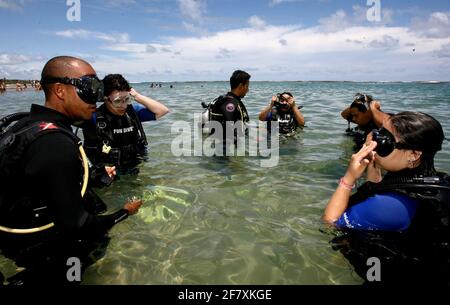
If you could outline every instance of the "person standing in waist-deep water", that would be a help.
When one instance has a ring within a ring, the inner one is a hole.
[[[221,123],[223,130],[223,136],[224,144],[227,138],[232,142],[232,141],[236,142],[237,133],[244,134],[245,124],[249,122],[249,116],[246,108],[241,99],[244,98],[249,91],[250,81],[251,75],[244,71],[238,70],[231,75],[230,82],[231,91],[226,94],[219,97],[211,104],[210,117],[211,121],[215,121]],[[227,122],[235,124],[239,122],[238,127],[233,134],[226,134]]]
[[[27,268],[9,282],[18,283],[68,283],[66,275],[68,258],[73,257],[80,258],[85,269],[87,262],[82,259],[87,257],[90,246],[106,236],[108,230],[129,216],[137,213],[143,202],[138,200],[126,203],[120,211],[107,215],[98,215],[99,211],[95,211],[95,195],[88,187],[89,171],[88,162],[80,141],[72,132],[71,125],[78,121],[89,120],[96,110],[96,103],[103,99],[103,85],[90,64],[81,59],[61,55],[48,61],[43,69],[41,83],[45,93],[45,106],[32,105],[28,116],[20,120],[0,136],[1,187],[0,194],[0,246],[3,254],[15,260],[17,266]]]
[[[407,281],[414,280],[441,281],[448,283],[450,278],[449,259],[450,252],[449,235],[450,180],[447,174],[437,172],[434,166],[434,158],[437,152],[441,150],[444,138],[444,132],[439,122],[430,116],[422,113],[404,112],[392,116],[384,123],[382,128],[372,132],[363,148],[352,156],[346,173],[340,181],[338,187],[324,211],[323,220],[341,229],[355,233],[367,232],[372,234],[379,233],[390,238],[377,240],[390,243],[397,251],[386,251],[389,247],[378,247],[381,251],[373,253],[375,242],[358,242],[359,253],[381,258],[384,282],[400,280]],[[352,197],[351,194],[356,182],[366,172],[368,181]],[[353,253],[347,249],[345,253],[354,258],[358,256]],[[388,173],[383,178],[380,170],[384,170]],[[363,260],[360,265],[367,263]],[[425,273],[426,277],[420,278]]]
[[[299,127],[304,127],[305,123],[305,118],[296,104],[296,101],[293,95],[289,92],[285,92],[274,96],[273,96],[270,103],[266,108],[262,110],[259,116],[260,121],[269,121],[267,122],[277,121],[279,124],[279,130],[280,134],[288,135],[293,133]],[[267,128],[270,130],[270,127]]]
[[[131,87],[127,80],[121,74],[112,74],[105,77],[103,81],[105,89],[105,98],[104,102],[98,109],[90,121],[85,123],[83,127],[83,133],[85,141],[84,146],[91,162],[95,164],[97,168],[101,168],[105,165],[110,166],[114,166],[119,174],[134,174],[138,173],[137,166],[145,156],[147,151],[147,140],[142,123],[159,119],[167,114],[169,110],[166,106],[155,100],[141,94]],[[133,104],[133,100],[137,102]]]
[[[354,96],[354,100],[349,107],[342,111],[341,115],[345,120],[349,122],[349,127],[347,130],[347,134],[353,137],[356,145],[356,149],[359,150],[365,142],[368,134],[374,129],[381,127],[383,123],[390,115],[381,111],[381,102],[373,100],[372,96],[359,93]],[[357,127],[350,129],[350,123],[356,123]]]

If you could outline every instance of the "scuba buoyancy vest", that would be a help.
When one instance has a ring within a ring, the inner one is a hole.
[[[396,192],[407,196],[419,202],[419,207],[408,231],[414,234],[430,234],[431,231],[434,236],[445,234],[448,240],[450,232],[450,176],[443,173],[437,173],[436,175],[427,177],[423,176],[401,177],[390,178],[386,177],[382,182],[378,183],[368,182],[361,186],[358,190],[350,199],[349,206],[359,203],[376,194],[392,192]]]
[[[0,120],[0,183],[2,187],[0,190],[0,231],[15,234],[30,234],[40,232],[51,228],[55,225],[48,216],[46,203],[42,202],[34,202],[33,199],[27,197],[21,198],[9,193],[8,190],[13,189],[10,183],[18,183],[21,174],[20,167],[20,163],[26,151],[31,144],[39,138],[48,134],[57,132],[62,133],[69,137],[79,148],[84,170],[81,194],[83,198],[87,190],[87,186],[89,178],[88,160],[81,145],[81,141],[72,133],[64,128],[54,123],[50,122],[31,120],[28,113],[17,113],[6,117]],[[17,225],[22,228],[10,228],[3,225]]]
[[[249,117],[248,112],[245,106],[242,102],[232,95],[228,93],[217,98],[212,102],[208,104],[202,102],[201,106],[205,109],[202,114],[202,129],[203,133],[208,134],[212,131],[204,126],[207,122],[214,121],[220,122],[225,127],[225,121],[224,116],[221,110],[221,108],[225,103],[230,102],[234,100],[238,101],[237,105],[237,109],[239,113],[239,117],[236,121],[240,120],[245,123],[249,123]]]
[[[390,232],[364,231],[352,229],[341,229],[344,234],[335,238],[331,242],[335,250],[340,250],[353,266],[358,274],[365,279],[368,270],[367,261],[369,257],[376,257],[381,260],[382,268],[382,283],[416,282],[425,278],[429,281],[448,284],[450,279],[450,232],[449,228],[450,192],[450,177],[442,172],[432,176],[386,177],[381,183],[368,182],[359,188],[357,193],[350,198],[349,206],[357,204],[376,194],[396,192],[407,196],[415,200],[419,203],[416,213],[407,231],[403,232]]]
[[[295,114],[291,111],[286,112],[280,111],[277,107],[273,107],[271,111],[271,120],[269,123],[268,130],[272,129],[270,125],[271,121],[273,121],[278,121],[279,125],[279,132],[282,134],[289,134],[293,133],[298,126],[297,122],[295,118]]]
[[[85,147],[89,157],[94,163],[104,163],[119,166],[124,166],[130,163],[134,164],[138,156],[145,155],[148,143],[146,137],[143,127],[133,107],[129,105],[123,117],[118,117],[111,114],[107,110],[105,105],[101,105],[96,113],[96,118],[95,133],[84,131],[85,141]],[[126,141],[117,140],[126,134]],[[116,126],[119,119],[121,126]]]

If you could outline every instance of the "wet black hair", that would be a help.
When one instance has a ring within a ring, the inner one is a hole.
[[[373,101],[373,99],[371,95],[367,95],[359,93],[356,93],[354,99],[354,100],[350,106],[350,110],[352,108],[357,108],[359,112],[365,113],[368,109],[368,104]]]
[[[289,97],[293,97],[292,93],[288,92],[282,92],[284,93],[280,93],[280,96],[286,95],[284,94],[291,96]]]
[[[127,80],[121,75],[119,74],[111,74],[106,76],[103,80],[104,86],[104,92],[105,96],[109,96],[112,92],[116,90],[119,91],[127,91],[127,92],[131,90],[131,87]]]
[[[241,84],[246,85],[244,84],[248,83],[251,77],[251,75],[244,71],[239,70],[235,70],[230,79],[230,85],[232,90],[235,89]]]
[[[390,122],[393,127],[395,135],[400,139],[400,143],[406,144],[410,149],[422,152],[420,168],[424,175],[433,175],[437,172],[434,167],[434,158],[437,152],[441,150],[443,142],[445,138],[443,129],[440,123],[430,115],[419,112],[402,112],[390,117]]]

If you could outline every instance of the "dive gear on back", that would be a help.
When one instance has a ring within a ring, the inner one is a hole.
[[[27,198],[22,198],[19,203],[16,198],[10,198],[6,194],[9,184],[17,174],[17,170],[21,160],[25,152],[30,145],[39,138],[48,134],[57,132],[65,134],[79,146],[80,154],[83,164],[84,171],[82,188],[81,192],[82,198],[86,192],[89,176],[88,160],[81,145],[80,140],[73,134],[54,123],[41,121],[33,121],[29,119],[29,113],[16,113],[8,116],[0,120],[3,131],[0,135],[0,182],[2,186],[0,193],[0,231],[16,234],[28,234],[40,232],[48,229],[54,226],[53,222],[47,223],[45,214],[47,207],[45,203],[38,203],[43,206],[38,207],[34,206]],[[4,222],[11,222],[12,225],[14,220],[5,213],[17,211],[17,215],[28,217],[29,222],[36,226],[33,228],[25,228],[17,229],[4,226]],[[27,211],[20,210],[23,206]],[[18,120],[17,124],[12,124]],[[42,221],[46,222],[43,225]]]
[[[202,101],[202,106],[205,110],[202,114],[202,128],[204,133],[210,133],[211,131],[207,128],[205,128],[206,123],[210,121],[215,121],[221,123],[225,130],[225,125],[227,120],[221,108],[226,104],[226,105],[230,104],[230,107],[226,109],[227,113],[234,117],[233,122],[241,121],[244,123],[249,123],[249,116],[247,110],[245,106],[239,98],[230,92],[226,94],[218,97],[212,103],[208,104]],[[233,119],[229,118],[230,122]]]
[[[358,189],[358,192],[351,196],[348,206],[352,206],[367,199],[375,194],[382,194],[392,192],[403,194],[419,202],[418,209],[416,215],[412,220],[411,227],[415,232],[422,232],[429,231],[438,232],[438,234],[449,234],[450,218],[450,176],[443,173],[438,173],[437,175],[428,177],[421,176],[405,177],[398,177],[394,178],[386,177],[382,182],[378,183],[367,182]]]

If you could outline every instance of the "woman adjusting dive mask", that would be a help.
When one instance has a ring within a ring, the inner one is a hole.
[[[132,104],[133,97],[131,96],[129,92],[121,92],[104,98],[110,101],[114,107],[118,108],[123,107],[127,107],[127,106]]]
[[[394,135],[385,128],[378,129],[372,130],[372,137],[373,141],[377,142],[377,146],[375,150],[378,155],[383,158],[388,156],[396,149],[413,149],[408,145],[400,142],[396,142]]]

